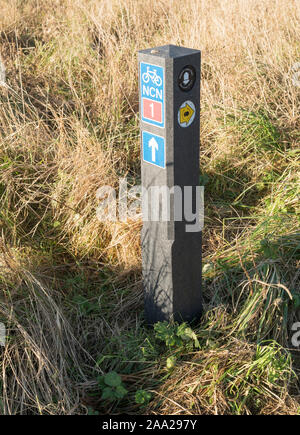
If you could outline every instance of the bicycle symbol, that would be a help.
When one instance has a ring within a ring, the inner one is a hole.
[[[150,79],[152,82],[152,83],[159,87],[162,85],[162,80],[157,74],[155,69],[151,71],[149,66],[147,66],[147,71],[142,74],[142,81],[143,79],[144,83],[148,83]]]

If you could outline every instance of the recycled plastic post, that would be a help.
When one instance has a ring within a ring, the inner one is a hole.
[[[200,107],[200,51],[171,45],[139,51],[139,60],[141,159],[143,215],[143,226],[141,238],[142,246],[143,279],[146,323],[150,324],[164,320],[191,321],[200,317],[202,310],[201,285],[201,233],[194,216],[198,213],[197,190],[199,183],[199,139]],[[158,208],[160,219],[150,214]],[[169,214],[167,219],[160,218],[167,209]]]

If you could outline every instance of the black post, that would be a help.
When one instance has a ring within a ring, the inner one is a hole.
[[[200,51],[171,45],[139,51],[141,138],[141,147],[143,202],[142,254],[146,321],[150,324],[163,320],[191,321],[200,317],[202,309],[201,292],[201,225],[199,215],[202,204],[199,197],[199,134],[200,112]],[[155,213],[158,209],[160,216],[158,220]]]

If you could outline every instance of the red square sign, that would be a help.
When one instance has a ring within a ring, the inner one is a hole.
[[[147,119],[161,123],[162,121],[162,103],[145,98],[142,98],[143,116],[143,118],[147,118]]]

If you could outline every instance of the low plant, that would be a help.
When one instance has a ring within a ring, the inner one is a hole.
[[[102,376],[98,377],[98,382],[100,387],[102,391],[101,399],[110,401],[119,400],[123,399],[127,394],[128,392],[124,386],[120,375],[113,371]]]

